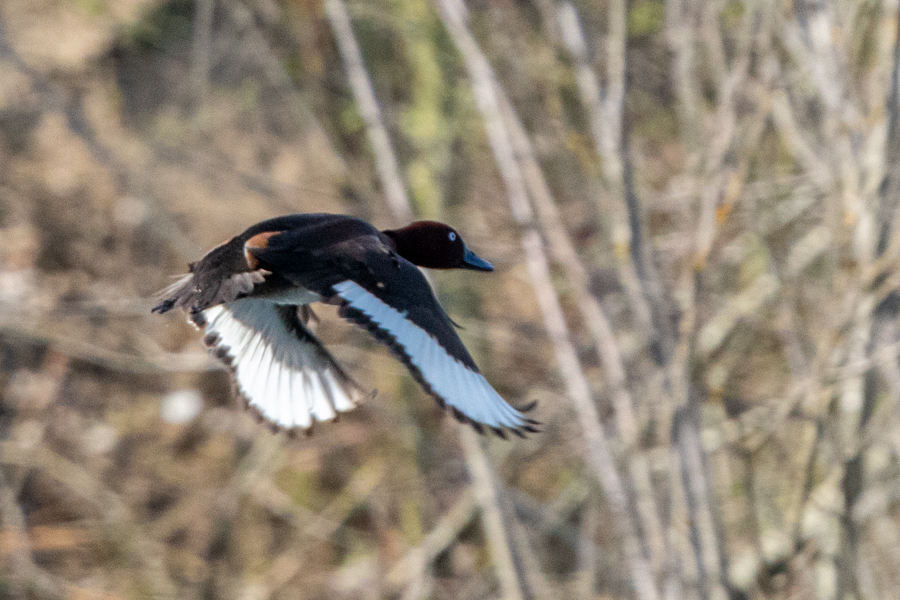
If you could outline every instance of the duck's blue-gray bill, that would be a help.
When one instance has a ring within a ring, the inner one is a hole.
[[[472,270],[485,271],[493,271],[494,269],[493,265],[489,262],[477,256],[476,254],[466,247],[463,260],[464,266],[463,268],[467,268]]]

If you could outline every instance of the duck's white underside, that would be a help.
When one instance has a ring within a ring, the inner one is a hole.
[[[338,413],[353,409],[363,396],[357,389],[342,386],[329,361],[320,357],[315,346],[299,339],[281,323],[277,310],[277,304],[306,304],[321,298],[315,294],[301,290],[284,297],[260,299],[244,299],[207,309],[204,313],[207,320],[206,333],[217,333],[229,350],[237,384],[249,403],[260,411],[263,417],[283,427],[309,428],[314,421],[329,421]],[[335,292],[352,307],[360,311],[395,339],[437,395],[471,419],[495,428],[506,427],[513,429],[527,425],[523,415],[503,400],[482,375],[470,370],[450,355],[433,337],[358,284],[348,280],[334,286]]]

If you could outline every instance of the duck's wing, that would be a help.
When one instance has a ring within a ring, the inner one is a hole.
[[[161,292],[161,301],[152,311],[162,313],[178,307],[190,313],[190,321],[205,331],[204,341],[215,355],[229,366],[237,392],[265,419],[277,426],[287,428],[309,428],[313,422],[331,420],[340,412],[350,410],[366,395],[344,371],[323,345],[306,326],[311,312],[304,304],[321,298],[297,288],[294,284],[260,266],[250,251],[256,247],[264,247],[270,238],[307,222],[318,215],[297,215],[263,222],[210,251],[199,261],[191,265],[191,272]],[[275,304],[276,295],[282,304]]]
[[[320,341],[306,326],[310,313],[306,307],[276,304],[266,300],[248,298],[215,306],[192,314],[192,321],[205,331],[204,342],[216,356],[228,365],[237,391],[262,418],[279,427],[308,429],[316,421],[330,421],[339,413],[351,410],[367,395],[345,372]]]
[[[299,285],[318,293],[327,301],[340,305],[339,315],[366,329],[378,340],[388,346],[407,367],[418,383],[444,407],[450,409],[459,420],[470,423],[479,430],[485,425],[502,436],[507,429],[517,434],[534,431],[537,423],[506,402],[485,379],[455,331],[451,321],[436,299],[426,278],[416,266],[383,248],[370,245],[358,246],[350,251],[333,253],[332,263],[323,268],[321,257],[314,257],[273,244],[255,253],[261,264]]]

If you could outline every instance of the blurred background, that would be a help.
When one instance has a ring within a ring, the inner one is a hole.
[[[652,600],[893,599],[900,593],[900,214],[898,0],[604,0],[573,3],[547,0],[6,0],[0,4],[0,599],[587,598]],[[438,294],[490,382],[514,405],[535,401],[543,432],[521,441],[481,437],[444,414],[385,350],[323,306],[318,333],[359,382],[379,395],[343,419],[293,438],[257,423],[232,395],[228,378],[181,314],[150,315],[154,294],[202,253],[266,217],[313,210],[353,214],[388,229],[418,218],[441,219],[460,229],[470,247],[497,266],[494,274],[434,273]]]

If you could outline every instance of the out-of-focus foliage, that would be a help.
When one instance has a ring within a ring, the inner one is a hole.
[[[898,2],[617,0],[571,5],[550,0],[465,2],[462,34],[452,26],[459,0],[350,0],[345,4],[415,216],[448,221],[464,233],[467,243],[497,266],[495,274],[443,273],[434,276],[439,294],[488,380],[514,404],[536,400],[544,431],[526,440],[484,440],[479,452],[384,350],[323,306],[318,332],[358,381],[379,392],[375,400],[307,437],[289,438],[255,422],[231,395],[228,379],[180,315],[149,315],[153,294],[206,250],[263,218],[294,212],[330,211],[357,215],[385,228],[399,225],[385,201],[384,152],[372,149],[370,116],[363,111],[326,0],[4,0],[0,5],[0,598],[667,598],[892,598],[900,587],[900,330],[897,325],[900,171]],[[576,398],[582,380],[602,423],[605,446],[590,436],[597,419]],[[603,472],[604,448],[622,481],[623,505]],[[517,184],[534,209],[525,220],[514,209]],[[538,256],[551,260],[551,285],[539,285]],[[551,337],[552,308],[559,305],[564,318]],[[486,455],[494,485],[477,475]]]

